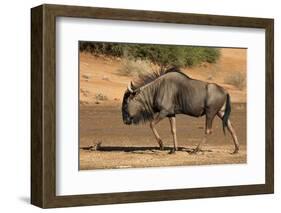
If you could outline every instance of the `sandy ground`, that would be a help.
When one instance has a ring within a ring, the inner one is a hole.
[[[182,115],[177,115],[177,127],[178,141],[180,149],[176,154],[168,154],[173,145],[168,119],[163,120],[157,127],[159,133],[163,141],[166,148],[164,151],[160,151],[148,125],[128,126],[123,124],[119,104],[114,105],[116,106],[106,105],[81,106],[80,111],[80,169],[124,168],[160,166],[200,165],[213,164],[240,163],[246,163],[246,118],[245,114],[246,106],[243,104],[234,104],[232,108],[232,121],[235,128],[241,145],[241,149],[240,153],[234,155],[230,154],[234,148],[231,137],[228,133],[224,136],[222,129],[222,124],[220,118],[215,118],[213,126],[214,133],[209,137],[207,143],[203,148],[204,152],[193,154],[190,152],[202,139],[204,135],[204,117],[198,118]],[[101,144],[97,151],[86,150],[90,147],[94,146],[100,142]]]
[[[148,125],[131,126],[127,126],[123,124],[121,116],[121,103],[123,94],[131,77],[122,76],[118,73],[118,69],[121,65],[121,61],[108,58],[96,57],[89,54],[81,53],[80,56],[80,145],[80,169],[128,168],[160,166],[203,165],[209,164],[246,163],[247,158],[246,151],[246,88],[239,89],[234,86],[225,83],[225,78],[236,73],[246,73],[246,49],[221,49],[222,56],[216,64],[203,64],[197,67],[183,70],[186,74],[193,78],[220,84],[230,93],[233,104],[231,117],[241,145],[241,150],[239,154],[233,155],[230,154],[234,148],[230,135],[223,136],[221,120],[216,118],[213,125],[214,133],[208,138],[208,142],[204,148],[204,152],[193,154],[190,151],[201,141],[204,134],[204,127],[205,117],[199,118],[195,118],[183,115],[177,115],[177,127],[178,141],[180,149],[176,154],[170,155],[168,153],[173,144],[168,119],[162,121],[157,127],[159,133],[162,138],[166,148],[164,151],[160,151]],[[107,100],[97,102],[96,95],[101,94],[105,96]],[[95,145],[101,143],[99,149],[95,151]],[[91,150],[88,149],[93,146]]]
[[[218,146],[214,145],[210,145],[210,149],[200,153],[196,154],[190,154],[186,151],[179,151],[175,154],[168,154],[168,151],[160,151],[155,148],[137,149],[133,151],[112,151],[108,152],[94,151],[81,151],[81,163],[80,168],[81,170],[104,169],[112,169],[135,168],[157,167],[174,166],[206,165],[223,164],[235,164],[246,163],[246,152],[244,144],[240,153],[240,154],[233,155],[229,154],[229,148],[225,145]]]

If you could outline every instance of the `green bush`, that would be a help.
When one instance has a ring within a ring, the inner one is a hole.
[[[214,63],[219,59],[220,55],[220,50],[216,48],[202,47],[179,46],[175,45],[167,45],[145,44],[127,44],[115,43],[93,42],[80,42],[79,47],[80,51],[85,52],[89,52],[95,55],[104,55],[114,57],[125,57],[131,60],[147,60],[160,67],[160,69],[165,69],[171,66],[184,67],[189,66],[187,67],[195,66],[203,62]]]

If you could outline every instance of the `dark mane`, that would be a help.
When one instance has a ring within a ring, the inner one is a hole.
[[[189,78],[186,74],[185,74],[177,67],[173,67],[166,70],[155,71],[143,74],[140,74],[136,80],[134,80],[133,85],[134,89],[137,89],[155,80],[161,76],[168,73],[172,72],[176,72],[181,74]]]

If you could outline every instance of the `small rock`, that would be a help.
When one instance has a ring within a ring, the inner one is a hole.
[[[213,80],[213,78],[210,74],[207,79],[208,80]]]
[[[87,80],[90,79],[90,76],[83,74],[82,77],[83,78]]]
[[[82,105],[86,105],[90,103],[87,101],[80,101],[81,106]]]
[[[102,79],[103,80],[109,81],[109,78],[107,76],[103,76]]]
[[[96,151],[100,149],[102,142],[99,142],[93,146],[91,146],[90,150],[92,151]]]

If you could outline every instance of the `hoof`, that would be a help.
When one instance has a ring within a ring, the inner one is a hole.
[[[174,149],[170,150],[171,151],[167,154],[175,154],[177,152],[175,151],[177,150]]]
[[[231,154],[238,154],[239,153],[239,149],[235,149]]]
[[[162,140],[160,140],[158,141],[159,145],[159,150],[162,150],[163,152],[164,148]]]
[[[162,144],[160,147],[159,145],[159,150],[163,151],[164,150],[164,146]]]
[[[192,154],[196,154],[200,152],[203,152],[203,150],[197,147],[198,148],[193,149],[190,153]]]

